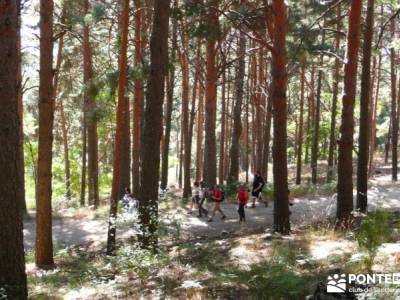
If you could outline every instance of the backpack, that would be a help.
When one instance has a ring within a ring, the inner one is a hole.
[[[221,202],[225,200],[225,193],[223,189],[221,189]]]
[[[246,190],[242,189],[240,190],[239,190],[238,194],[238,198],[240,203],[246,203],[247,201],[247,199]]]

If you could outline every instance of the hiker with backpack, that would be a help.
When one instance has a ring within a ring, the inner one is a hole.
[[[221,218],[222,220],[226,219],[226,216],[222,210],[220,206],[221,203],[224,199],[224,194],[222,190],[219,185],[216,185],[212,191],[211,192],[211,198],[214,202],[214,206],[211,217],[210,218],[208,221],[208,222],[212,222],[216,212],[220,212],[222,216]]]
[[[265,184],[263,177],[261,175],[260,171],[256,171],[254,178],[252,192],[252,197],[253,199],[252,206],[250,207],[255,208],[255,203],[257,199],[262,200],[262,191]]]
[[[248,189],[244,186],[246,185],[241,184],[239,188],[237,194],[238,210],[240,221],[239,219],[240,224],[241,222],[245,222],[245,207],[248,201]]]

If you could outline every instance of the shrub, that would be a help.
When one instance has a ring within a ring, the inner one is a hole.
[[[390,239],[389,214],[388,212],[378,211],[376,213],[372,213],[367,216],[362,222],[360,227],[356,233],[356,239],[360,248],[365,251],[366,251],[367,255],[366,261],[365,261],[367,269],[370,271],[377,253],[379,246]]]

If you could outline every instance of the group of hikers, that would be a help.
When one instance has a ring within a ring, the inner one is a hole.
[[[192,201],[189,210],[189,214],[193,213],[194,206],[197,206],[198,212],[198,217],[203,217],[203,215],[209,217],[207,222],[212,222],[217,212],[220,212],[222,221],[227,218],[221,207],[221,202],[223,202],[225,198],[225,193],[219,184],[210,189],[206,187],[203,181],[199,182],[195,181],[193,185],[192,194]],[[239,184],[236,194],[236,199],[238,206],[239,222],[245,222],[245,208],[248,203],[250,190],[243,184]],[[262,201],[262,190],[265,184],[260,172],[258,170],[255,174],[251,192],[252,200],[251,208],[255,208],[256,202],[257,200]],[[206,199],[207,199],[215,204],[210,214],[204,206]],[[268,202],[264,202],[266,206]]]
[[[189,214],[193,213],[194,207],[197,207],[198,215],[200,218],[204,216],[208,217],[208,222],[212,222],[217,212],[220,212],[222,221],[227,218],[221,207],[221,203],[225,200],[225,193],[220,185],[216,185],[212,188],[207,188],[203,181],[199,182],[195,181],[193,185],[192,194],[192,201],[189,210]],[[243,184],[239,184],[236,194],[236,199],[238,206],[239,222],[245,222],[246,219],[245,214],[245,209],[248,203],[250,190]],[[251,208],[255,208],[256,204],[256,201],[262,202],[262,191],[265,184],[264,180],[259,171],[258,170],[255,174],[251,192],[252,200]],[[123,207],[126,212],[132,213],[139,208],[139,201],[133,197],[129,188],[125,188],[125,193],[122,202]],[[210,201],[214,203],[214,206],[211,213],[204,207],[206,201]],[[267,207],[268,202],[264,202]]]

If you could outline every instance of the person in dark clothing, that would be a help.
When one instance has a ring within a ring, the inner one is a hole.
[[[253,209],[255,207],[255,203],[257,199],[261,200],[262,190],[265,184],[263,177],[261,175],[260,171],[257,171],[255,174],[253,184],[252,192],[252,196],[253,200],[252,207]]]

